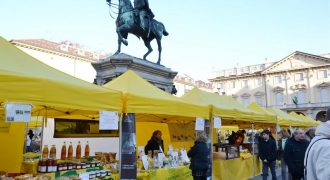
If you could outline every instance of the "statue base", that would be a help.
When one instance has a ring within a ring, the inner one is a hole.
[[[176,91],[173,82],[174,77],[177,75],[177,72],[171,70],[171,69],[161,65],[135,57],[126,54],[120,53],[121,54],[111,56],[107,58],[101,60],[95,63],[92,63],[92,65],[96,71],[96,77],[93,82],[98,85],[102,85],[108,82],[124,73],[128,70],[132,70],[148,81],[153,84],[157,87],[169,93],[173,93]]]

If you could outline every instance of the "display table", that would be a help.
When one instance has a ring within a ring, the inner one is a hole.
[[[261,163],[256,155],[254,155],[249,158],[243,159],[242,157],[228,160],[214,159],[213,160],[213,180],[229,180],[227,179],[234,180],[238,180],[247,179],[254,176],[254,175],[258,175],[261,174],[262,167],[262,163]],[[253,161],[254,159],[255,169],[255,174],[254,172],[253,165]]]
[[[166,168],[156,169],[145,171],[141,171],[141,172],[137,174],[137,180],[171,180],[169,179],[176,180],[192,180],[193,178],[191,175],[191,171],[189,168],[189,166],[180,166],[176,168]],[[110,176],[115,180],[119,180],[119,175],[117,174]]]

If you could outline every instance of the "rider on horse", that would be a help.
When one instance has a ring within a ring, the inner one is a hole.
[[[134,0],[134,9],[136,10],[135,15],[136,16],[138,16],[139,21],[137,22],[141,22],[139,24],[142,29],[144,30],[148,29],[146,27],[146,25],[150,24],[150,21],[154,18],[154,14],[153,13],[149,7],[149,5],[148,0]],[[146,24],[146,21],[148,21],[148,24]]]

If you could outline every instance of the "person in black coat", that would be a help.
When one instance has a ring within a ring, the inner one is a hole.
[[[300,129],[296,129],[293,134],[293,137],[289,139],[286,143],[284,150],[284,159],[286,163],[288,166],[289,171],[292,177],[292,180],[299,180],[304,178],[304,161],[305,153],[308,147],[309,143],[308,141],[304,139],[304,132]]]
[[[192,175],[194,179],[195,180],[206,180],[207,178],[207,172],[209,164],[208,154],[207,139],[204,134],[199,134],[197,137],[197,138],[193,147],[189,150],[187,154],[191,159],[190,169],[192,170]]]
[[[160,147],[161,147],[163,154],[164,152],[164,144],[162,138],[162,134],[160,130],[157,130],[153,132],[151,139],[150,139],[145,147],[145,154],[148,155],[148,151],[151,151],[152,158],[153,156],[153,151],[156,150],[160,151]]]
[[[262,140],[260,140],[259,149],[259,156],[263,163],[262,172],[263,180],[267,180],[268,174],[268,168],[270,168],[272,176],[272,180],[276,180],[276,173],[275,169],[276,161],[277,149],[275,140],[271,134],[272,133],[268,130],[264,130],[261,134]]]

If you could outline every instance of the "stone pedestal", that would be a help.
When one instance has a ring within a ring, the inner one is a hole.
[[[172,81],[177,74],[177,72],[171,70],[171,69],[161,65],[125,54],[121,53],[120,54],[111,56],[107,58],[92,64],[97,73],[94,82],[95,84],[102,85],[108,82],[124,73],[128,70],[132,70],[148,81],[156,86],[161,89],[167,91],[165,92],[173,93],[173,91],[176,91]]]

